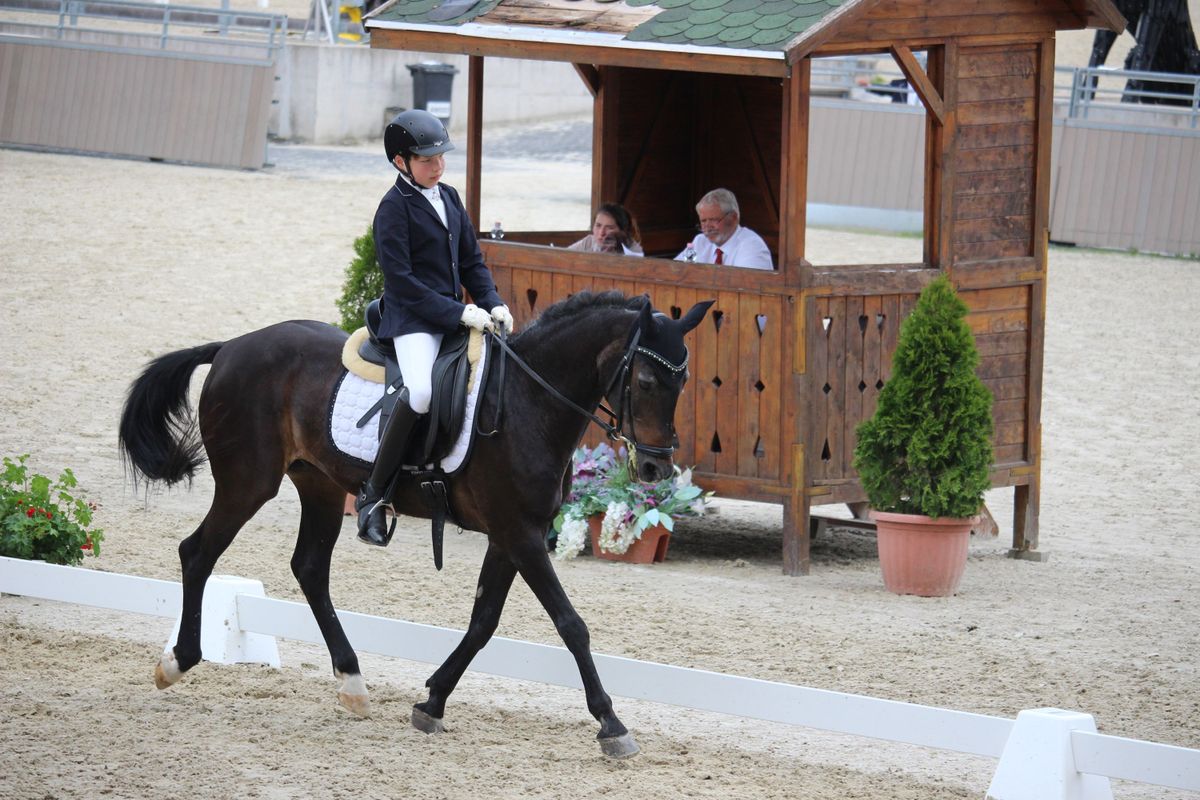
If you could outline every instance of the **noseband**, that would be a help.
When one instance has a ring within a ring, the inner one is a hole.
[[[659,458],[672,458],[676,446],[665,447],[646,445],[636,441],[636,434],[632,429],[627,437],[622,431],[627,412],[631,428],[633,423],[632,402],[632,362],[635,355],[639,353],[663,366],[676,376],[686,370],[689,356],[686,347],[683,361],[676,365],[660,354],[639,344],[642,330],[637,326],[630,338],[630,342],[604,392],[604,397],[611,397],[615,388],[620,387],[620,402],[615,413],[601,401],[598,405],[599,410],[608,416],[612,422],[606,422],[595,414],[572,401],[551,385],[511,349],[503,336],[488,333],[501,350],[501,376],[503,376],[503,358],[509,357],[554,398],[594,423],[604,430],[609,439],[626,443],[629,455],[631,471],[636,474],[636,453]]]

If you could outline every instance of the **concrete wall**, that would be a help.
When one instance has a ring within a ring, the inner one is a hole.
[[[437,61],[454,65],[460,72],[454,76],[450,129],[459,135],[465,130],[468,57],[371,49],[357,46],[289,42],[278,61],[275,101],[268,131],[278,138],[317,144],[338,144],[381,138],[387,108],[412,108],[412,76],[406,66],[424,61]],[[485,124],[510,122],[520,119],[546,119],[590,112],[593,100],[570,64],[487,58],[485,63]]]

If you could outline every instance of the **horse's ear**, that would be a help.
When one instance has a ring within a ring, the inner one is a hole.
[[[709,308],[714,304],[715,300],[709,300],[696,303],[679,322],[681,336],[698,326],[703,319]]]
[[[644,334],[651,335],[657,332],[662,325],[655,317],[651,302],[648,295],[643,295],[644,301],[640,310],[639,327]]]

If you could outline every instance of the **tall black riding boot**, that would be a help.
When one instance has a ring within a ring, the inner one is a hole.
[[[390,540],[385,511],[386,499],[383,495],[396,472],[401,466],[410,435],[416,422],[422,415],[413,410],[408,403],[408,388],[402,388],[379,444],[378,451],[371,476],[364,484],[356,500],[355,508],[358,513],[358,537],[361,541],[378,546],[387,546]]]

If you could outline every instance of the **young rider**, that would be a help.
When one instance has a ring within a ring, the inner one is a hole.
[[[373,470],[357,498],[359,540],[384,547],[390,541],[385,516],[386,499],[383,495],[400,466],[415,422],[430,409],[431,397],[431,373],[443,336],[461,325],[482,330],[498,327],[511,332],[514,320],[498,294],[475,237],[473,225],[455,189],[439,182],[444,170],[444,153],[454,148],[445,127],[437,117],[424,110],[408,110],[395,117],[385,130],[384,144],[387,158],[399,171],[395,184],[382,199],[374,219],[374,241],[385,284],[379,336],[393,339],[404,386],[381,438]],[[467,288],[474,303],[463,303],[460,286]]]

